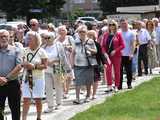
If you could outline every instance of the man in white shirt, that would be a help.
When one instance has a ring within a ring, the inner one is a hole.
[[[142,23],[141,21],[137,21],[137,34],[136,38],[137,38],[139,44],[138,59],[138,76],[142,76],[142,74],[141,61],[143,61],[144,69],[145,69],[145,73],[147,76],[148,72],[148,54],[147,50],[148,52],[148,47],[147,47],[149,42],[151,39],[151,37],[146,29],[142,28]]]
[[[127,81],[128,89],[131,89],[132,87],[131,83],[132,81],[132,60],[134,47],[135,35],[130,29],[129,31],[128,25],[128,21],[124,19],[121,19],[120,21],[120,25],[123,39],[125,44],[125,47],[122,52],[122,56],[121,71],[121,76],[119,89],[122,89],[123,77],[123,68],[125,68],[127,76]]]
[[[29,21],[30,31],[34,31],[38,33],[39,34],[41,34],[43,32],[40,28],[40,25],[37,19],[34,18]],[[28,46],[28,42],[29,42],[27,38],[28,36],[28,35],[27,33],[24,39],[24,46],[27,47]]]

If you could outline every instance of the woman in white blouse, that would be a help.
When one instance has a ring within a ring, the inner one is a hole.
[[[48,68],[47,67],[47,55],[44,49],[40,48],[41,42],[41,38],[39,34],[35,32],[31,31],[27,33],[29,42],[29,47],[28,47],[24,50],[24,54],[23,58],[24,62],[23,64],[24,68],[23,78],[25,78],[23,82],[22,83],[22,89],[23,103],[23,107],[22,120],[26,120],[27,118],[28,111],[30,106],[31,99],[34,99],[35,101],[37,112],[37,120],[41,120],[42,107],[42,103],[41,99],[44,97],[45,93],[45,88],[44,73],[44,69]]]
[[[74,40],[72,36],[68,35],[67,36],[67,31],[66,26],[62,25],[63,26],[59,26],[58,29],[58,36],[56,40],[60,41],[63,45],[65,49],[66,55],[69,62],[70,64],[71,62],[71,55],[72,49],[74,45]],[[68,76],[68,77],[64,83],[64,97],[65,99],[68,98],[68,94],[71,81],[72,80],[74,79],[74,74],[73,69],[72,71]]]
[[[55,76],[54,70],[55,66],[61,63],[62,63],[63,66],[66,72],[70,72],[71,71],[71,67],[69,63],[68,62],[65,52],[64,48],[61,42],[57,41],[55,41],[55,37],[54,34],[50,33],[48,33],[48,37],[46,37],[46,45],[44,47],[45,51],[46,51],[49,58],[48,63],[48,68],[45,72],[46,88],[46,95],[48,106],[48,108],[43,112],[47,113],[52,112],[54,107],[56,108],[54,109],[58,109],[59,105],[61,105],[61,100],[63,93],[63,81],[56,79],[56,74]],[[53,88],[55,88],[56,96],[56,104],[55,106],[54,99]]]

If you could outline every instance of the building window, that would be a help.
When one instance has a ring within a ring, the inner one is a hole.
[[[97,3],[99,1],[97,0],[92,0],[92,3]]]
[[[85,3],[85,0],[74,0],[74,3],[78,4]]]

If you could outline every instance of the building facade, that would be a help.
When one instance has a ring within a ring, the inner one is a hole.
[[[160,17],[160,0],[122,0],[120,4],[119,3],[119,7],[117,7],[117,13],[122,14],[132,14],[133,16],[138,14],[139,15],[141,16],[141,19],[147,18],[148,19],[155,17]]]
[[[67,13],[68,13],[72,12],[75,8],[79,8],[83,10],[84,10],[84,11],[87,17],[88,16],[96,16],[94,15],[102,13],[99,6],[98,0],[66,0],[66,4],[64,5],[63,10]]]

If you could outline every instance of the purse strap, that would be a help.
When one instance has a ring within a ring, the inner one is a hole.
[[[32,62],[33,58],[35,57],[38,52],[40,48],[38,48],[34,54],[31,53],[33,55],[32,58],[27,62]],[[26,54],[29,55],[30,53]]]
[[[68,41],[70,46],[72,46],[71,37],[72,36],[68,36]]]
[[[90,62],[89,58],[87,54],[87,50],[86,50],[85,46],[88,42],[89,39],[87,39],[84,45],[84,48],[87,60],[89,66],[92,66]]]

